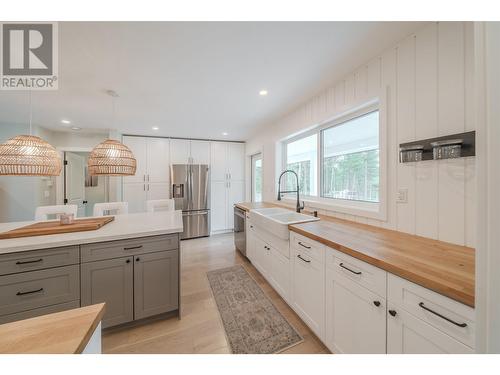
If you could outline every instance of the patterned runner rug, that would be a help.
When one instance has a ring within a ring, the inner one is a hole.
[[[270,300],[242,266],[238,265],[208,272],[207,276],[215,298],[232,352],[236,354],[268,354],[280,352],[303,341],[302,337],[274,306]]]

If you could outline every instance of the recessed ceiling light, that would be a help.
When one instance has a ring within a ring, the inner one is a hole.
[[[262,96],[267,96],[268,92],[267,90],[261,90],[260,92],[259,90],[259,95]]]
[[[153,125],[152,130],[156,130],[154,131],[159,130],[159,127],[155,126],[154,126]]]
[[[227,132],[223,132],[222,134],[223,136],[227,136],[229,134]]]
[[[71,127],[71,129],[77,131],[82,129],[83,128],[77,127]]]
[[[65,124],[69,124],[72,122],[68,120],[63,119],[65,120],[61,120],[61,123]]]

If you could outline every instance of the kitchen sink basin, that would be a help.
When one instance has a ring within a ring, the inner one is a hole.
[[[288,225],[320,220],[319,218],[308,215],[295,212],[282,208],[264,208],[262,209],[258,209],[250,210],[250,219],[254,225],[269,232],[283,240],[288,240],[289,234]]]

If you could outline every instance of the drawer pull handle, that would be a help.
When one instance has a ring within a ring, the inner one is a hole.
[[[345,264],[341,263],[340,262],[339,266],[349,271],[354,274],[359,275],[363,274],[362,273],[361,271],[355,271],[343,265]]]
[[[16,265],[19,265],[28,264],[41,262],[43,260],[41,257],[40,259],[28,261],[18,261],[17,260]]]
[[[144,246],[140,245],[138,246],[128,247],[124,247],[124,250],[128,250],[139,249],[143,247]]]
[[[381,302],[379,301],[373,301],[373,304],[377,307],[379,307],[381,304]]]
[[[301,257],[301,255],[296,256],[303,261],[307,263],[310,263],[311,261],[312,260],[307,260]]]
[[[449,318],[448,318],[433,310],[425,306],[423,302],[420,302],[419,305],[421,308],[451,323],[455,325],[463,328],[467,327],[467,324],[465,323],[458,323]]]
[[[397,314],[398,313],[394,310],[390,310],[388,311],[391,316],[395,317]]]
[[[299,241],[298,244],[303,247],[307,249],[311,249],[311,246],[304,245],[303,243]]]
[[[19,296],[31,294],[41,292],[45,289],[41,288],[40,289],[24,292],[17,292],[16,295]]]

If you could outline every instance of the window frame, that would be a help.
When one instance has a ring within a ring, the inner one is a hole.
[[[261,181],[263,178],[263,156],[261,151],[257,153],[250,156],[251,173],[251,202],[256,202],[255,197],[255,174],[254,163],[258,160],[260,160],[262,164],[261,177]],[[262,202],[263,196],[262,191],[261,194],[261,200],[257,202],[261,202]]]
[[[317,191],[317,196],[301,196],[301,200],[304,200],[309,207],[317,209],[329,210],[349,215],[361,216],[378,220],[387,220],[387,128],[386,95],[385,91],[378,96],[353,106],[321,123],[316,126],[298,134],[296,134],[282,141],[282,161],[281,165],[284,171],[287,165],[287,145],[292,142],[309,136],[313,134],[317,134],[317,148],[316,167],[318,172],[316,177]],[[338,126],[358,117],[368,114],[375,111],[379,111],[379,202],[363,201],[325,197],[323,195],[323,153],[324,131],[333,127]],[[284,200],[294,200],[296,197],[286,193],[283,197]]]

